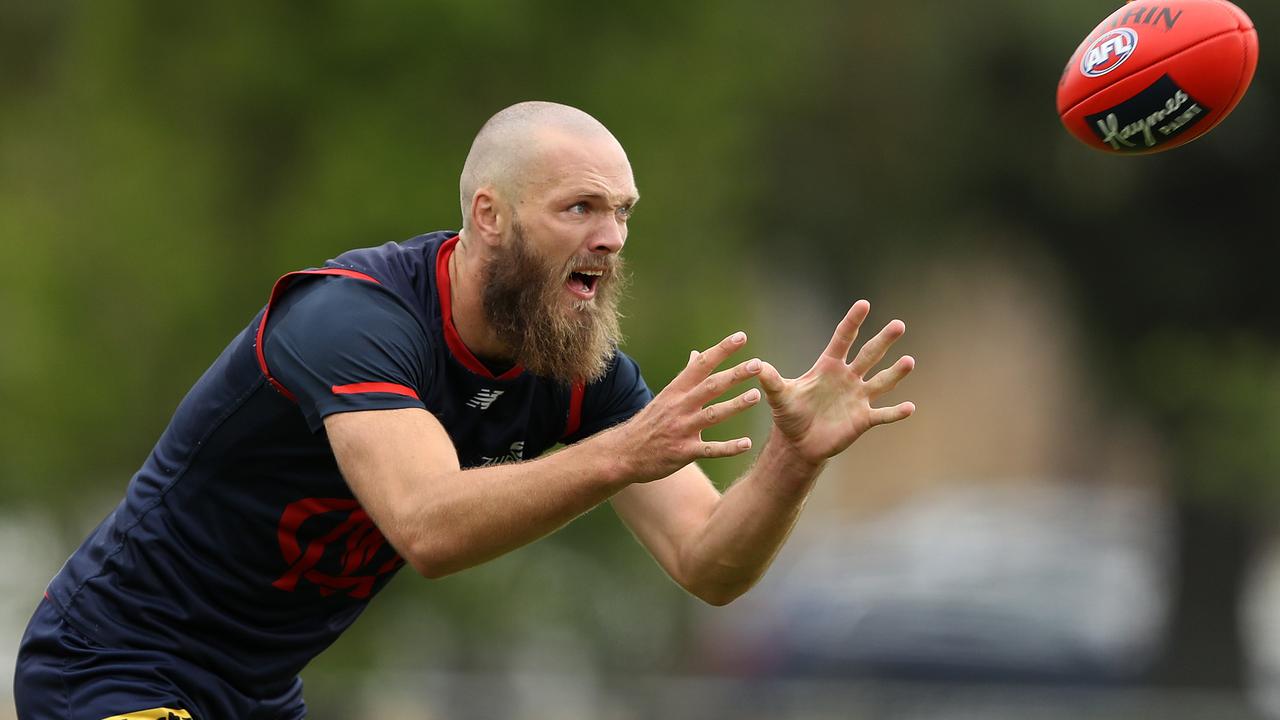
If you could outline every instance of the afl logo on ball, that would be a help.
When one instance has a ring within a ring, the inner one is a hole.
[[[1080,70],[1086,77],[1097,77],[1107,74],[1121,65],[1133,54],[1138,42],[1138,35],[1132,28],[1117,28],[1101,35],[1089,45],[1082,56]]]

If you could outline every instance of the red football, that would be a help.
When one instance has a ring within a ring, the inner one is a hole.
[[[1243,96],[1252,79],[1258,60],[1258,40],[1252,21],[1242,10],[1225,0],[1148,0],[1128,3],[1114,12],[1088,35],[1067,64],[1057,91],[1057,109],[1062,122],[1073,135],[1092,147],[1109,152],[1132,154],[1154,153],[1182,145],[1208,132],[1230,113]]]

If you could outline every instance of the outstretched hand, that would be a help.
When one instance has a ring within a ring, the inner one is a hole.
[[[905,330],[903,322],[894,319],[862,347],[852,362],[845,360],[871,307],[866,300],[857,301],[840,322],[827,348],[805,374],[795,379],[783,378],[773,365],[755,358],[715,373],[717,367],[746,344],[746,333],[737,332],[704,351],[691,353],[688,364],[638,415],[615,429],[618,457],[626,462],[634,482],[645,482],[667,476],[696,459],[736,456],[751,449],[751,440],[745,437],[724,441],[703,440],[702,432],[758,404],[762,393],[754,388],[723,402],[708,404],[730,388],[758,375],[778,433],[801,460],[817,465],[842,451],[871,427],[903,420],[915,411],[914,403],[906,402],[890,407],[873,407],[871,403],[890,391],[914,368],[914,359],[904,355],[891,366],[865,379]]]
[[[752,359],[720,372],[714,372],[718,366],[746,344],[746,334],[738,331],[703,352],[692,352],[685,368],[632,420],[618,428],[618,435],[625,445],[619,450],[632,468],[632,474],[639,483],[667,476],[696,459],[726,457],[741,454],[751,448],[751,440],[745,437],[724,441],[703,440],[701,432],[730,418],[757,404],[762,395],[755,387],[724,402],[707,404],[728,389],[758,375],[765,366],[759,359]]]
[[[896,422],[909,416],[916,410],[913,403],[906,401],[890,407],[873,407],[872,402],[891,391],[913,369],[915,362],[911,356],[902,356],[891,366],[866,378],[905,331],[905,323],[893,319],[876,335],[865,343],[851,362],[845,361],[870,310],[869,301],[858,300],[838,324],[831,341],[812,367],[797,379],[786,379],[770,364],[764,362],[759,376],[778,431],[802,460],[818,464],[844,450],[871,427]]]

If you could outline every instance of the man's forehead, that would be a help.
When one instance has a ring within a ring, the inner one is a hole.
[[[624,176],[605,176],[592,173],[567,173],[543,186],[546,190],[557,197],[589,199],[602,199],[612,204],[635,204],[639,199],[639,192],[628,173]]]
[[[573,137],[555,134],[540,139],[534,161],[528,166],[530,183],[558,193],[607,196],[611,198],[635,200],[638,196],[630,163],[620,145],[611,136]]]

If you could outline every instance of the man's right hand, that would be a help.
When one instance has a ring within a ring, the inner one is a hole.
[[[702,352],[692,351],[688,364],[639,414],[610,432],[617,445],[617,457],[625,467],[632,482],[647,482],[666,477],[697,459],[728,457],[746,452],[752,447],[750,438],[744,437],[726,441],[710,441],[702,439],[701,432],[756,405],[761,399],[760,390],[753,388],[725,402],[707,404],[728,389],[758,375],[763,367],[760,359],[752,359],[720,372],[712,371],[746,344],[746,333],[737,332]]]

